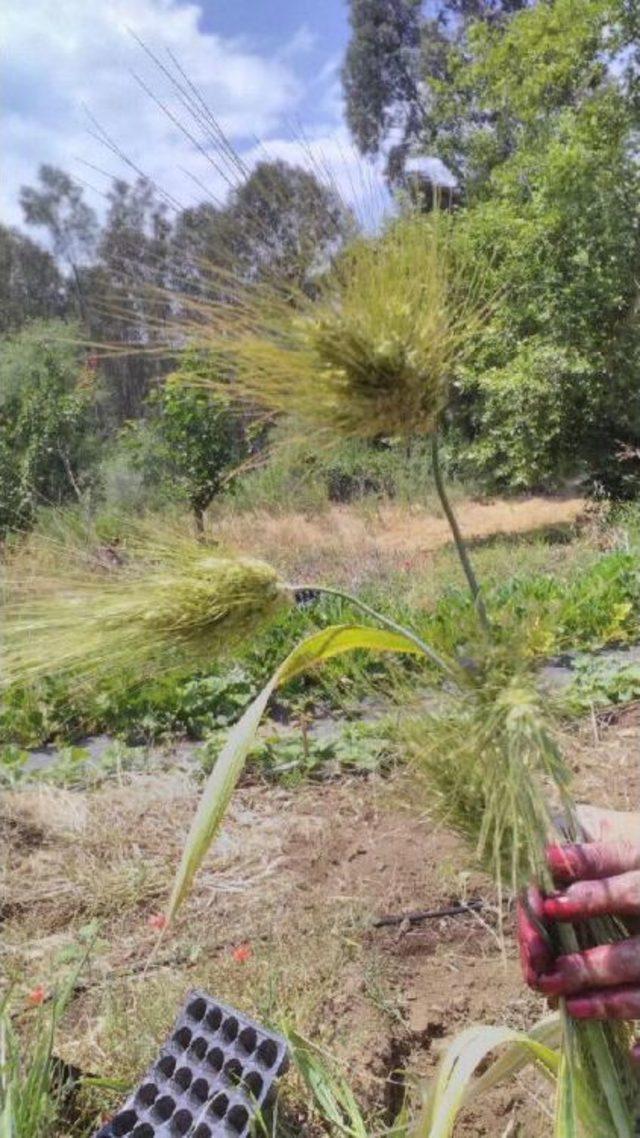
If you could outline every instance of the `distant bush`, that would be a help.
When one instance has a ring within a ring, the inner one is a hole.
[[[197,387],[183,386],[177,379],[196,383],[199,375],[197,355],[188,354],[182,364],[179,376],[172,377],[147,400],[147,418],[131,423],[124,436],[131,459],[132,467],[140,473],[144,488],[155,487],[171,499],[181,496],[192,511],[198,532],[203,532],[205,511],[222,489],[226,478],[245,453],[244,436],[239,416],[231,411],[225,399]]]
[[[245,474],[230,487],[229,495],[237,509],[263,509],[274,512],[317,512],[327,508],[330,503],[346,503],[371,498],[387,498],[405,502],[424,502],[433,496],[433,483],[430,459],[424,439],[405,444],[392,439],[372,443],[355,439],[344,440],[325,450],[313,450],[306,441],[298,440],[282,441],[276,432],[273,449],[258,468]]]
[[[39,506],[81,500],[94,480],[98,450],[97,424],[90,372],[85,365],[82,351],[73,341],[74,329],[59,322],[40,322],[28,326],[15,336],[0,343],[0,536],[13,529],[30,525]]]

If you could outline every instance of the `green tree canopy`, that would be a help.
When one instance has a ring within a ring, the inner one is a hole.
[[[176,229],[177,264],[182,262],[181,251],[191,255],[191,269],[196,283],[200,276],[206,277],[207,266],[229,269],[240,281],[273,280],[308,285],[316,274],[325,268],[331,256],[354,231],[353,217],[336,192],[321,182],[314,173],[280,160],[259,162],[243,183],[233,190],[224,206],[216,207],[207,203],[186,211],[179,217]]]
[[[616,65],[626,44],[620,6],[607,0],[554,0],[520,12],[500,34],[477,25],[474,35],[476,54],[462,84],[494,114],[494,129],[469,137],[465,158],[472,195],[458,220],[461,239],[469,243],[477,262],[486,266],[488,290],[501,293],[492,331],[475,366],[463,381],[462,417],[474,462],[504,485],[546,484],[567,470],[582,470],[619,490],[620,470],[614,457],[621,444],[636,446],[640,440],[640,331],[638,320],[640,265],[640,170],[636,148],[636,110],[624,70]]]

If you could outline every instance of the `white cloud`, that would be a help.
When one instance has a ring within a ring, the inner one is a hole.
[[[236,175],[219,157],[201,125],[190,118],[174,88],[132,36],[137,36],[167,67],[173,67],[167,49],[175,57],[249,167],[267,156],[310,168],[324,181],[332,184],[366,224],[374,224],[388,204],[382,174],[363,162],[353,147],[344,124],[339,56],[329,57],[322,66],[310,72],[309,55],[316,43],[305,25],[268,57],[246,39],[228,39],[200,30],[200,6],[163,0],[25,0],[12,6],[4,22],[7,65],[5,69],[4,167],[0,199],[0,215],[5,223],[22,224],[18,195],[20,185],[36,183],[38,164],[45,162],[62,167],[87,187],[86,200],[101,212],[110,175],[134,179],[135,173],[91,135],[90,112],[127,157],[184,207],[205,198],[205,189],[215,201],[223,199]],[[207,153],[203,153],[155,103],[136,81],[136,74],[193,133]]]
[[[294,116],[304,92],[295,71],[295,56],[308,49],[309,35],[303,31],[277,54],[267,58],[244,40],[224,38],[201,30],[198,4],[180,5],[174,0],[28,0],[10,6],[4,21],[5,57],[5,93],[4,170],[0,207],[4,219],[15,225],[21,218],[17,198],[20,184],[34,181],[39,162],[56,164],[98,186],[101,176],[89,173],[77,160],[82,159],[115,174],[126,176],[127,170],[90,135],[85,105],[130,158],[185,204],[203,196],[179,170],[185,166],[219,195],[224,192],[225,180],[141,89],[132,73],[136,73],[183,119],[187,119],[174,90],[132,38],[131,31],[168,63],[168,48],[203,95],[225,131],[241,148],[253,146],[255,138],[277,133],[284,117]],[[195,131],[202,141],[204,132],[196,126]]]

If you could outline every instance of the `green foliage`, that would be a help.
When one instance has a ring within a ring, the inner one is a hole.
[[[286,430],[274,429],[272,437],[272,450],[267,460],[231,483],[227,494],[236,509],[264,510],[270,513],[321,513],[331,502],[355,502],[370,499],[391,499],[412,503],[433,496],[433,480],[428,449],[423,439],[414,439],[407,443],[400,440],[380,440],[373,442],[357,439],[343,439],[326,449],[312,448],[306,440],[286,440]]]
[[[459,462],[463,469],[470,467],[495,486],[516,491],[552,486],[576,469],[576,423],[584,423],[584,403],[592,376],[592,365],[569,348],[562,348],[540,336],[534,336],[518,345],[513,357],[504,365],[491,368],[469,379],[465,386],[465,395],[473,400],[473,437]]]
[[[39,506],[58,504],[81,497],[90,485],[96,454],[95,414],[87,371],[83,369],[81,352],[72,341],[78,330],[55,322],[32,325],[0,345],[0,537],[11,529],[30,525]]]
[[[31,746],[53,739],[74,740],[91,733],[111,732],[131,743],[149,743],[172,735],[200,739],[216,728],[233,723],[294,640],[341,620],[347,610],[340,602],[328,598],[307,610],[287,609],[239,653],[239,664],[209,666],[206,670],[182,667],[145,683],[126,669],[106,683],[79,686],[60,679],[44,678],[32,687],[14,686],[0,695],[0,742]],[[640,579],[635,552],[617,551],[581,561],[564,573],[541,566],[503,580],[503,560],[491,571],[491,548],[478,560],[488,580],[485,596],[496,636],[504,651],[511,646],[532,663],[569,650],[595,650],[609,644],[636,640],[640,624]],[[387,698],[406,698],[408,685],[439,683],[439,678],[428,662],[398,661],[355,652],[311,675],[298,677],[286,689],[286,705],[299,711],[308,705],[355,714],[361,701],[375,689]],[[406,573],[381,582],[373,582],[361,591],[362,598],[404,624],[410,624],[440,652],[474,658],[482,649],[474,613],[466,590],[448,584],[425,606],[420,591],[408,591]],[[519,559],[530,556],[525,545],[520,547]]]
[[[105,747],[97,757],[85,746],[67,746],[62,748],[49,763],[36,767],[29,761],[31,757],[29,752],[12,745],[0,746],[0,785],[11,787],[30,785],[50,785],[76,789],[89,787],[93,788],[110,779],[120,779],[125,772],[158,770],[158,756],[151,757],[143,747],[129,747],[118,740]]]
[[[618,659],[608,658],[577,657],[574,666],[574,677],[563,698],[563,705],[573,714],[583,714],[594,708],[603,708],[618,704],[625,704],[640,699],[640,662],[625,662],[623,657]]]
[[[242,431],[239,421],[222,397],[186,384],[196,384],[204,365],[196,356],[186,357],[178,376],[174,376],[149,398],[150,417],[130,425],[125,437],[134,465],[141,472],[144,486],[163,484],[167,498],[180,493],[188,503],[194,515],[198,531],[202,533],[204,512],[222,488],[225,477],[242,455]]]
[[[355,723],[341,727],[336,722],[336,730],[328,737],[318,737],[301,727],[296,731],[260,736],[248,754],[251,771],[269,779],[276,779],[292,786],[307,778],[325,780],[346,774],[379,772],[385,770],[393,760],[394,749],[390,741],[390,731],[381,723],[374,725]],[[199,756],[203,771],[209,774],[217,758],[222,744],[222,731],[207,738]]]
[[[472,469],[500,487],[552,486],[567,473],[585,473],[617,490],[623,480],[613,458],[622,441],[635,446],[640,438],[640,402],[636,380],[640,348],[636,272],[640,247],[640,173],[633,147],[636,119],[633,102],[621,81],[618,54],[625,48],[616,0],[590,0],[578,6],[570,0],[555,0],[523,9],[500,32],[485,24],[474,29],[472,61],[461,61],[457,83],[493,124],[469,134],[465,143],[469,204],[459,217],[459,236],[488,267],[488,278],[502,298],[480,350],[463,379],[456,419],[470,445],[465,453]]]

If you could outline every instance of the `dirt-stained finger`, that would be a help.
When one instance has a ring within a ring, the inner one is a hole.
[[[540,974],[549,970],[553,963],[554,957],[549,938],[544,927],[543,897],[539,889],[532,885],[518,902],[517,913],[517,932],[521,963],[526,984],[537,989],[537,981]]]
[[[622,1020],[632,1020],[640,1018],[640,985],[629,985],[614,989],[605,989],[589,991],[579,995],[569,997],[566,1002],[567,1011],[573,1018],[603,1020],[611,1019]],[[640,1048],[638,1048],[638,1057],[640,1060]]]
[[[633,937],[613,944],[601,945],[581,952],[559,956],[555,961],[551,970],[537,977],[537,988],[548,996],[563,996],[575,994],[588,989],[598,989],[640,982],[640,937]]]
[[[554,844],[547,847],[547,862],[555,880],[559,884],[605,878],[635,870],[640,870],[640,832],[637,841],[599,842],[576,844]]]
[[[624,917],[640,917],[640,869],[605,879],[579,881],[556,893],[545,897],[543,904],[544,918],[549,921],[571,922],[606,915],[616,915]]]

